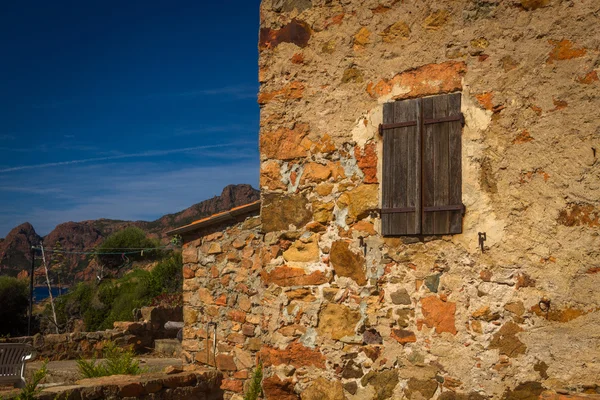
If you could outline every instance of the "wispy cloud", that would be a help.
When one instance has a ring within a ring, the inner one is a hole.
[[[201,89],[182,92],[172,93],[153,94],[145,97],[150,98],[160,98],[169,97],[192,98],[211,96],[211,97],[220,96],[224,99],[229,100],[240,100],[254,98],[257,96],[258,88],[255,84],[236,84],[238,85],[233,85],[211,88]]]
[[[251,133],[258,131],[258,123],[254,124],[226,124],[222,125],[206,126],[197,128],[189,129],[179,129],[174,132],[175,136],[184,136],[201,134],[210,133]]]
[[[8,186],[0,186],[0,192],[9,192],[18,193],[33,194],[46,195],[44,194],[60,193],[62,190],[55,188],[49,188],[43,189],[45,188],[30,187]]]
[[[15,136],[8,134],[0,134],[0,140],[5,141],[14,140],[15,138]]]
[[[24,170],[44,168],[87,163],[99,162],[131,158],[137,158],[161,156],[171,154],[192,152],[200,150],[205,150],[214,148],[235,147],[250,144],[250,142],[237,142],[235,143],[220,144],[212,145],[198,146],[165,150],[153,150],[136,153],[131,153],[111,156],[90,158],[56,162],[39,164],[18,166],[0,169],[0,173],[5,173]]]

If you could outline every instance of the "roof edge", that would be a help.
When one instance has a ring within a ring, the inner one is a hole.
[[[229,210],[220,213],[214,214],[206,218],[195,221],[187,225],[167,231],[166,234],[170,236],[185,233],[210,226],[220,222],[223,222],[236,219],[235,217],[255,211],[260,210],[261,202],[262,201],[258,200],[257,201],[233,208]]]

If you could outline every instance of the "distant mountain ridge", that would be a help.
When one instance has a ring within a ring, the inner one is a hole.
[[[27,222],[12,229],[4,239],[0,239],[0,275],[21,276],[26,276],[31,266],[31,246],[36,246],[43,242],[46,247],[54,247],[58,241],[64,251],[79,251],[88,250],[100,245],[105,238],[111,234],[130,226],[136,226],[144,230],[149,236],[167,241],[166,232],[177,227],[187,224],[201,218],[245,204],[252,202],[260,198],[260,192],[246,184],[226,186],[220,195],[203,201],[179,212],[165,215],[154,221],[125,221],[105,219],[90,220],[78,222],[67,222],[60,224],[52,231],[44,237],[39,236],[32,225]],[[66,258],[65,275],[69,282],[91,279],[93,275],[93,261],[89,257],[69,254]]]

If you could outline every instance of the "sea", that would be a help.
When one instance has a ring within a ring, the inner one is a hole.
[[[35,303],[43,301],[49,297],[49,293],[48,286],[44,285],[40,286],[34,286],[33,294]],[[68,288],[51,287],[53,297],[57,297],[62,294],[67,294]]]

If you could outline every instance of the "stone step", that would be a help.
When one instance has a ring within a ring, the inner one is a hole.
[[[174,339],[158,339],[154,341],[154,350],[155,354],[162,355],[170,357],[180,357],[182,348],[180,340]]]

